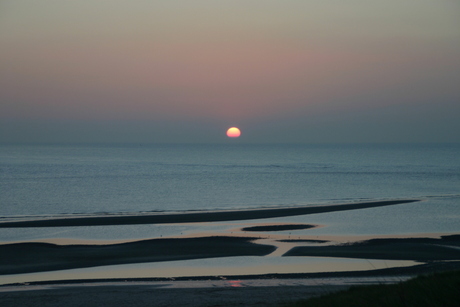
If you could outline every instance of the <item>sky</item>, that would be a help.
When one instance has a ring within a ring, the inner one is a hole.
[[[307,0],[216,0],[120,1],[86,0],[72,1],[50,0],[1,0],[0,5],[0,143],[236,143],[343,143],[460,142],[460,0],[388,0],[384,1],[352,0],[311,1]],[[238,139],[227,139],[226,130],[233,126],[240,127],[242,134]]]

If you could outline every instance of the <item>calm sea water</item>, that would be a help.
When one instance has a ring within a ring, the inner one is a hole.
[[[24,216],[43,216],[67,214],[97,214],[183,211],[233,209],[336,203],[403,198],[419,198],[427,201],[408,205],[317,215],[311,218],[312,222],[327,223],[337,225],[330,231],[369,232],[370,223],[377,227],[364,213],[371,212],[373,219],[381,218],[393,221],[395,225],[386,227],[382,232],[388,232],[391,227],[407,232],[460,231],[460,145],[254,145],[228,144],[224,145],[16,145],[1,145],[0,152],[0,218],[4,220]],[[412,228],[404,229],[409,220]]]

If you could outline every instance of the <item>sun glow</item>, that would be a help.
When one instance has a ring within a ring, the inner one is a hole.
[[[227,130],[227,136],[231,138],[237,138],[241,135],[241,131],[236,127],[232,127]]]

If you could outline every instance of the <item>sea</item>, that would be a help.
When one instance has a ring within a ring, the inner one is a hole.
[[[412,199],[421,201],[390,206],[252,221],[178,224],[33,228],[0,228],[0,243],[38,241],[53,239],[105,241],[130,240],[180,236],[197,233],[230,233],[231,229],[259,223],[307,223],[321,226],[314,229],[296,231],[295,235],[334,236],[386,236],[460,233],[460,144],[248,144],[231,143],[225,144],[98,144],[0,145],[0,222],[57,217],[160,214],[182,212],[194,212],[325,205],[387,200]]]
[[[231,210],[342,203],[396,199],[420,199],[424,202],[391,207],[387,210],[404,213],[406,221],[418,216],[433,221],[423,220],[427,231],[460,231],[460,144],[408,144],[272,145],[225,144],[207,145],[187,144],[67,145],[0,145],[0,222],[17,218],[81,215],[138,214],[153,212],[173,212]],[[401,212],[402,208],[413,208],[413,211]],[[345,211],[333,215],[348,215]],[[420,231],[414,224],[414,231]]]

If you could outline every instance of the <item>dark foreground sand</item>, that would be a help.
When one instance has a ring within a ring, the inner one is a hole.
[[[307,287],[293,286],[265,287],[247,287],[234,288],[230,287],[165,289],[148,286],[96,286],[92,287],[83,287],[14,292],[0,293],[0,305],[5,306],[44,306],[64,306],[69,307],[86,306],[112,306],[116,307],[127,306],[133,307],[154,306],[158,307],[177,306],[197,307],[212,306],[279,306],[283,303],[346,289],[349,286],[311,286]]]

